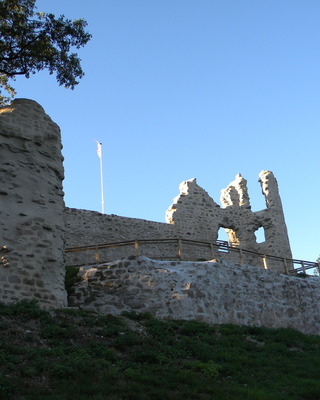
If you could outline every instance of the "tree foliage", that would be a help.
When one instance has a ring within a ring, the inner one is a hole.
[[[15,96],[15,91],[9,82],[10,78],[14,80],[17,75],[24,75],[27,79],[32,74],[47,69],[50,74],[56,73],[57,82],[67,88],[74,89],[84,74],[77,53],[72,52],[72,48],[78,49],[86,44],[92,36],[84,30],[87,24],[85,20],[79,19],[72,21],[62,15],[57,18],[52,13],[36,12],[35,0],[0,0],[0,102],[5,103]],[[1,88],[7,91],[7,96],[2,95]]]

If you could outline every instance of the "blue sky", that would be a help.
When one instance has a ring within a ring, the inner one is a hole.
[[[247,179],[253,211],[266,208],[257,176],[263,169],[273,171],[278,181],[294,258],[314,260],[320,255],[319,231],[320,221],[319,205],[320,89],[320,2],[316,0],[199,0],[57,0],[53,1],[37,0],[38,10],[63,15],[71,19],[80,17],[88,20],[88,29],[93,35],[91,42],[78,52],[86,75],[73,92],[58,86],[54,77],[43,71],[27,79],[20,77],[16,80],[17,97],[25,97],[38,101],[61,129],[65,164],[65,200],[66,206],[101,211],[99,165],[94,138],[103,143],[105,202],[106,213],[164,222],[165,212],[178,192],[180,181],[196,177],[199,184],[219,203],[220,189],[224,189],[239,172]]]

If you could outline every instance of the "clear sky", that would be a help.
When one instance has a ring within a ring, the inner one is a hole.
[[[278,181],[294,258],[314,261],[320,254],[319,232],[320,220],[319,204],[320,92],[320,0],[125,0],[37,0],[38,10],[63,15],[71,19],[84,18],[93,37],[89,44],[78,52],[86,75],[73,92],[58,86],[54,77],[44,71],[28,79],[19,77],[15,83],[17,96],[36,100],[61,128],[65,170],[64,188],[66,206],[101,211],[99,165],[94,138],[103,143],[105,202],[106,213],[164,222],[165,212],[178,192],[180,181],[196,177],[198,182],[219,204],[220,192],[240,173],[247,179],[253,211],[266,208],[257,177],[261,170],[272,170]]]

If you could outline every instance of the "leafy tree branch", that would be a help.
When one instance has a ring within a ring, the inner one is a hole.
[[[50,74],[55,74],[58,84],[68,88],[74,89],[84,75],[78,54],[72,51],[73,48],[79,49],[89,42],[91,35],[85,30],[87,23],[84,19],[71,20],[62,15],[57,18],[54,14],[35,11],[36,0],[0,0],[0,103],[4,104],[15,96],[15,91],[8,79],[13,79],[18,75],[23,75],[27,78],[39,71],[47,69]],[[2,90],[7,91],[7,96],[2,95]]]

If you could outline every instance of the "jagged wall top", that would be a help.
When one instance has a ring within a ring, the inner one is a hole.
[[[250,203],[247,187],[247,181],[240,175],[242,174],[237,174],[234,181],[230,183],[228,187],[221,192],[221,196],[220,200],[223,208],[230,206],[251,208]]]
[[[247,182],[239,173],[235,178],[221,193],[221,207],[197,184],[196,179],[185,181],[180,185],[180,194],[176,197],[166,213],[166,222],[188,228],[192,226],[197,232],[201,240],[216,241],[218,237],[218,232],[221,227],[225,228],[229,237],[229,241],[236,245],[249,250],[288,258],[292,257],[286,225],[276,179],[271,171],[262,171],[258,177],[266,200],[267,209],[256,212],[251,211],[250,201],[247,186]],[[255,232],[261,227],[265,230],[265,242],[257,243]]]
[[[263,171],[260,175],[260,182],[266,199],[267,209],[252,213],[246,181],[239,173],[229,186],[222,191],[221,198],[222,207],[217,204],[204,189],[198,185],[196,179],[186,180],[179,185],[180,193],[173,201],[166,213],[166,223],[159,223],[116,216],[104,215],[82,210],[66,210],[67,236],[67,245],[72,246],[100,243],[107,243],[125,240],[178,238],[213,243],[217,241],[220,228],[225,228],[233,245],[259,253],[292,259],[288,236],[276,180],[271,171]],[[265,242],[258,243],[254,232],[261,227],[265,230]],[[283,271],[283,265],[269,264],[269,268]],[[251,265],[258,265],[257,260],[248,260],[252,263]],[[205,256],[194,254],[195,259]],[[223,254],[216,254],[221,258]]]

